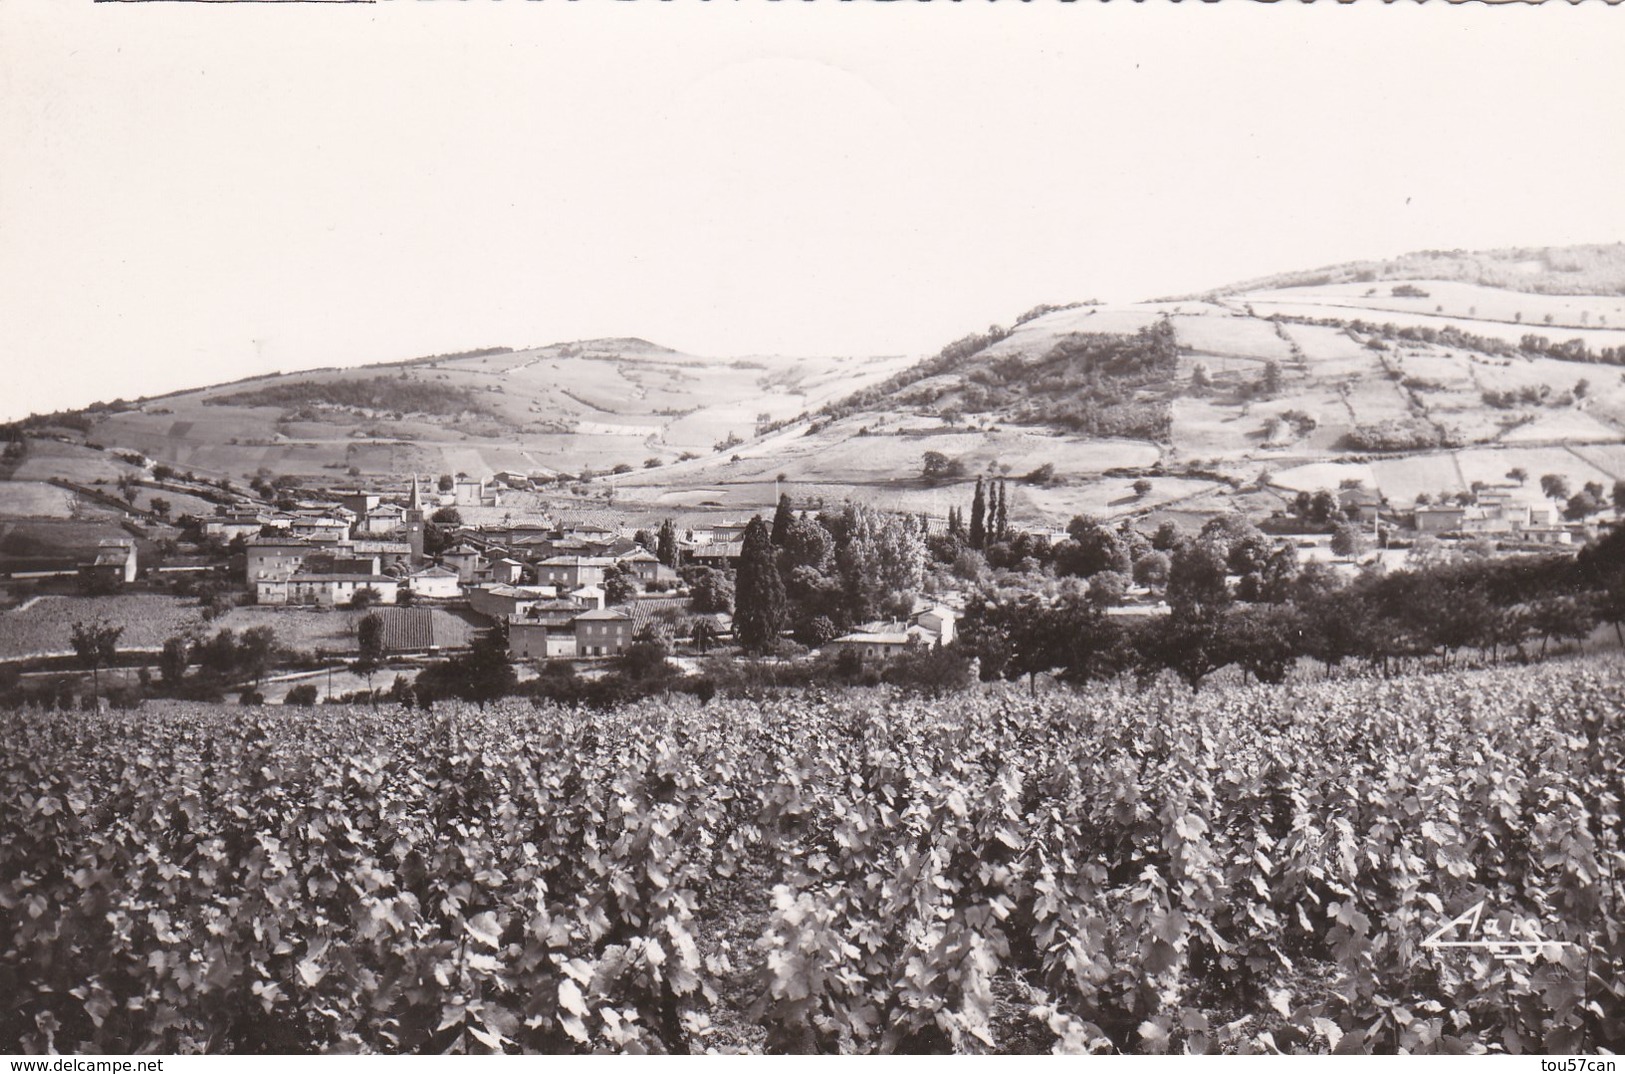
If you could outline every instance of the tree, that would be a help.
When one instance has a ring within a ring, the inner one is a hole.
[[[430,520],[437,525],[446,526],[459,526],[463,524],[463,519],[457,508],[453,506],[441,507],[433,513]]]
[[[675,569],[678,565],[679,553],[675,526],[672,519],[667,518],[660,525],[656,538],[656,555],[661,564]]]
[[[788,494],[780,493],[773,518],[770,537],[772,546],[776,548],[783,548],[788,538],[789,529],[794,518],[792,506]]]
[[[1333,532],[1331,540],[1331,550],[1335,555],[1345,558],[1349,558],[1357,554],[1361,549],[1363,542],[1363,534],[1361,530],[1351,523],[1344,522],[1336,526]]]
[[[1568,498],[1564,511],[1564,517],[1572,521],[1581,521],[1602,508],[1602,504],[1598,500],[1589,490],[1583,490]]]
[[[115,659],[117,642],[123,631],[123,627],[110,624],[106,619],[93,622],[75,622],[71,630],[71,644],[79,660],[92,671],[95,692],[99,697],[99,668],[110,663]]]
[[[1055,479],[1056,472],[1053,463],[1046,462],[1031,471],[1023,479],[1030,484],[1044,486],[1051,484]]]
[[[469,652],[430,666],[419,674],[414,685],[421,704],[426,705],[437,699],[452,698],[476,702],[483,708],[488,702],[510,694],[517,682],[517,677],[507,658],[507,640],[503,629],[494,629],[478,637]]]
[[[1212,388],[1212,379],[1207,365],[1202,362],[1196,362],[1192,370],[1190,385],[1192,390],[1197,393],[1204,393]]]
[[[769,526],[757,515],[746,528],[736,581],[735,612],[735,634],[744,648],[759,652],[770,648],[777,640],[785,618],[785,592],[774,555]]]
[[[1151,481],[1144,478],[1140,478],[1133,482],[1132,488],[1137,497],[1142,499],[1150,493],[1153,487]]]
[[[1127,551],[1118,533],[1090,515],[1078,515],[1068,524],[1069,539],[1054,548],[1054,560],[1057,573],[1087,578],[1105,571],[1125,573],[1132,569]]]
[[[1229,604],[1230,596],[1226,582],[1224,557],[1209,541],[1187,541],[1174,551],[1171,562],[1166,590],[1166,598],[1176,618],[1186,618],[1220,609]]]
[[[834,538],[825,527],[814,518],[801,518],[793,521],[788,528],[782,553],[786,565],[792,570],[797,567],[809,567],[821,573],[828,568],[835,550]]]
[[[1272,359],[1266,361],[1260,383],[1261,393],[1272,397],[1280,393],[1282,389],[1282,367],[1278,361]]]
[[[166,498],[160,497],[154,497],[150,503],[150,509],[152,513],[161,519],[168,520],[172,505]]]
[[[963,476],[965,467],[962,462],[937,451],[926,451],[923,457],[922,472],[926,480],[937,481],[952,479]]]
[[[612,605],[626,604],[635,599],[638,587],[635,575],[626,563],[617,562],[610,565],[604,572],[604,586],[606,603]]]
[[[1509,479],[1517,482],[1520,487],[1524,485],[1528,477],[1528,473],[1526,469],[1522,467],[1514,467],[1507,472],[1505,476]]]
[[[236,648],[235,670],[238,674],[251,680],[256,688],[273,662],[278,646],[274,630],[269,626],[258,626],[246,630],[239,638]]]
[[[1566,477],[1558,474],[1545,474],[1540,479],[1540,486],[1544,495],[1551,499],[1562,500],[1568,499],[1570,495],[1570,486]]]
[[[444,493],[453,491],[455,486],[453,478],[451,474],[440,474],[437,480],[437,487],[438,491]]]
[[[371,607],[380,602],[381,595],[377,589],[371,586],[363,586],[356,590],[349,603],[349,607],[356,610],[364,610]]]
[[[184,678],[186,670],[190,662],[190,647],[187,638],[177,636],[166,639],[159,657],[159,666],[161,681],[168,687],[173,687],[179,684]]]
[[[1129,578],[1122,573],[1108,570],[1096,574],[1089,580],[1088,597],[1090,603],[1102,608],[1114,606],[1121,604],[1128,588]]]
[[[689,576],[691,610],[702,613],[727,613],[733,610],[735,599],[735,587],[733,581],[723,572],[710,568],[702,567],[693,570]]]
[[[372,612],[361,618],[356,625],[356,633],[359,655],[355,668],[367,677],[369,695],[372,691],[372,678],[377,669],[381,665],[385,651],[384,644],[384,620],[378,613]]]
[[[294,686],[286,694],[283,701],[283,705],[289,705],[309,707],[315,705],[318,695],[316,685],[307,683]]]
[[[664,643],[654,637],[635,641],[620,657],[619,666],[621,673],[631,680],[642,682],[667,678],[674,668],[667,659],[669,651]]]
[[[1009,528],[1008,517],[1008,494],[1006,481],[1001,477],[997,483],[997,496],[993,530],[998,540],[1003,541],[1008,537]]]
[[[1132,572],[1133,579],[1139,584],[1151,588],[1157,588],[1165,584],[1168,578],[1170,567],[1170,558],[1165,552],[1151,551],[1134,562]]]
[[[986,515],[987,501],[983,478],[978,476],[973,497],[969,533],[969,543],[973,549],[981,550],[986,542]]]

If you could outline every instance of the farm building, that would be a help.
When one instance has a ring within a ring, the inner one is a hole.
[[[399,580],[386,575],[370,574],[332,574],[298,573],[287,580],[287,603],[335,607],[350,604],[358,591],[370,588],[378,594],[378,603],[395,604],[398,596]]]
[[[82,573],[100,583],[111,586],[123,585],[135,581],[137,574],[137,552],[133,541],[125,539],[115,539],[101,542],[93,559],[82,567]]]

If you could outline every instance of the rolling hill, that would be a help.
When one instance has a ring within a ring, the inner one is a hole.
[[[1520,470],[1612,485],[1625,468],[1625,244],[1480,252],[1432,252],[1269,277],[1192,296],[1133,304],[1038,307],[1003,327],[957,341],[930,358],[704,359],[631,338],[469,352],[387,365],[266,377],[90,411],[85,439],[138,451],[211,477],[294,474],[331,483],[386,483],[410,473],[575,473],[631,466],[631,472],[602,478],[627,510],[748,512],[771,504],[781,488],[804,500],[855,498],[939,515],[964,502],[978,473],[1012,478],[1012,516],[1025,523],[1061,525],[1075,513],[1198,516],[1234,509],[1263,513],[1294,493],[1360,479],[1399,506]],[[927,451],[957,463],[958,477],[928,481],[921,474]]]

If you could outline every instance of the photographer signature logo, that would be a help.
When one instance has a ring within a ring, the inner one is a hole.
[[[1497,960],[1533,963],[1542,949],[1556,950],[1577,945],[1563,941],[1550,940],[1544,936],[1537,921],[1505,915],[1484,917],[1485,900],[1480,900],[1477,904],[1442,926],[1421,942],[1424,948],[1462,948],[1486,950]]]

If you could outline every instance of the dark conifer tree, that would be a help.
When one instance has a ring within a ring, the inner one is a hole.
[[[735,633],[744,649],[760,652],[772,646],[782,629],[786,614],[786,598],[782,580],[779,573],[769,528],[760,516],[755,516],[745,531],[735,586]]]
[[[785,545],[790,525],[794,518],[793,510],[788,494],[781,493],[777,505],[773,519],[771,531],[771,545],[776,548],[781,548]]]
[[[657,544],[656,551],[657,557],[662,564],[675,569],[678,565],[678,553],[676,533],[673,521],[668,518],[662,522],[657,535]]]
[[[972,548],[980,550],[984,547],[986,532],[986,493],[983,479],[978,477],[973,498],[969,532],[969,542]]]
[[[1002,477],[998,483],[998,492],[995,530],[1000,541],[1006,540],[1009,534],[1008,519],[1008,489],[1005,481]]]

